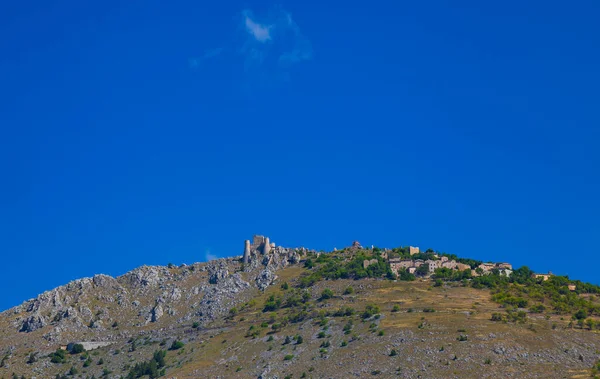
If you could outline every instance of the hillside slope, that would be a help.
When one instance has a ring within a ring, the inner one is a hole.
[[[596,326],[600,304],[592,286],[584,293],[565,292],[560,299],[550,297],[550,282],[562,287],[562,281],[514,283],[494,275],[480,279],[452,280],[445,271],[415,279],[397,280],[391,275],[378,250],[356,247],[326,254],[300,249],[272,248],[265,252],[256,243],[248,251],[248,264],[238,257],[178,267],[142,267],[117,278],[101,275],[75,281],[48,292],[0,314],[0,377],[51,378],[58,376],[89,378],[165,377],[170,378],[226,377],[255,378],[343,378],[352,377],[459,378],[469,377],[560,378],[589,377],[592,368],[600,358],[600,334]],[[364,258],[379,260],[382,271],[353,269]],[[586,312],[585,319],[570,314],[572,309],[556,310],[561,299]],[[512,297],[526,303],[526,307],[514,308],[507,304]],[[73,350],[73,343],[79,343],[89,351]],[[59,349],[70,344],[68,352]]]

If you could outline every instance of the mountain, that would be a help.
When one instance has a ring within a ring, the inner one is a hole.
[[[360,377],[438,378],[584,378],[600,370],[600,287],[563,277],[537,274],[525,267],[514,270],[508,263],[491,264],[410,247],[390,249],[364,248],[357,242],[342,250],[325,253],[307,249],[277,247],[265,237],[257,236],[247,242],[242,256],[189,265],[160,267],[143,266],[117,278],[101,275],[77,280],[42,294],[0,314],[0,378],[103,378],[337,378]]]

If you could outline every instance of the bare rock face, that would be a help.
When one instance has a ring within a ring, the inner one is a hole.
[[[226,263],[221,261],[218,265],[211,265],[208,267],[209,275],[209,283],[213,284],[217,284],[222,282],[229,276],[229,272]]]
[[[44,317],[39,315],[40,314],[34,314],[24,320],[19,331],[24,332],[32,332],[39,329],[44,327],[47,323]]]
[[[265,289],[272,284],[273,284],[277,277],[269,268],[265,268],[256,278],[256,283],[259,289],[263,290]]]
[[[216,281],[215,285],[204,285],[200,286],[199,291],[205,294],[197,309],[197,314],[202,322],[205,323],[212,321],[228,312],[231,307],[235,305],[238,298],[237,294],[251,287],[250,283],[244,281],[239,272]]]
[[[168,271],[164,268],[153,267],[149,266],[143,266],[130,272],[125,275],[124,278],[133,288],[148,287],[155,287],[162,283],[169,275]]]
[[[156,322],[163,316],[164,312],[163,308],[161,304],[157,304],[152,310],[150,316],[150,320],[148,321],[155,322]]]

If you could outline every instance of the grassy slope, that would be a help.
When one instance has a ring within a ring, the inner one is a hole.
[[[189,344],[187,360],[181,367],[167,371],[169,377],[192,378],[199,375],[256,378],[269,364],[271,368],[269,375],[298,378],[304,373],[309,377],[345,377],[373,375],[409,377],[427,372],[426,377],[497,377],[497,372],[512,373],[517,377],[586,377],[589,372],[577,354],[568,351],[585,352],[586,356],[599,353],[591,350],[600,349],[599,332],[567,329],[568,320],[561,320],[559,316],[531,315],[526,324],[499,323],[490,321],[491,314],[498,311],[498,305],[490,301],[490,291],[464,287],[432,287],[430,281],[400,282],[366,279],[361,281],[343,280],[318,282],[311,290],[315,300],[324,287],[331,288],[337,296],[330,300],[313,302],[315,310],[335,310],[342,306],[350,306],[361,312],[368,303],[378,304],[382,311],[382,318],[363,322],[359,314],[348,317],[330,317],[326,334],[331,337],[318,338],[318,332],[322,330],[318,318],[295,324],[291,323],[273,335],[274,340],[268,343],[269,329],[258,326],[270,316],[260,310],[268,296],[285,292],[278,286],[274,286],[258,297],[256,307],[238,314],[222,333],[199,344]],[[281,271],[281,282],[287,281],[293,284],[303,269],[295,267]],[[283,344],[284,336],[303,336],[303,344]],[[260,335],[255,339],[244,336],[252,324],[260,330]],[[352,335],[344,335],[342,328],[350,318],[354,324]],[[291,308],[276,311],[278,320],[294,312]],[[341,295],[349,284],[357,290],[351,295]],[[324,341],[331,341],[326,353],[320,353],[320,347]],[[456,339],[461,334],[469,336],[467,341],[461,343]],[[400,311],[392,312],[393,304],[400,305]],[[425,308],[434,308],[434,313],[422,313]],[[398,352],[397,356],[388,356],[393,348]],[[294,355],[293,359],[285,361],[285,355]],[[353,333],[359,339],[350,342]],[[375,332],[368,326],[376,323]],[[552,359],[557,353],[565,356]],[[343,341],[348,342],[348,346],[341,347]],[[379,336],[379,330],[383,330],[385,335]]]

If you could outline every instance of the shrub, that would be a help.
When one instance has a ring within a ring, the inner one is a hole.
[[[324,331],[320,331],[322,332],[319,332],[317,337],[320,338],[324,338],[326,337],[326,333]]]
[[[546,307],[540,304],[539,305],[535,305],[531,307],[530,308],[530,312],[533,313],[543,313],[546,309]]]
[[[32,364],[36,362],[37,362],[37,354],[39,353],[32,352],[29,356],[27,362],[27,364]]]
[[[77,354],[79,354],[85,351],[85,350],[82,344],[74,344],[71,349],[70,353],[74,355]]]
[[[350,316],[354,314],[354,309],[350,307],[343,307],[338,310],[336,310],[333,314],[334,317],[337,317]]]
[[[366,304],[365,310],[362,314],[361,316],[364,320],[365,319],[369,318],[376,314],[380,313],[380,307],[374,304],[368,304],[367,306]]]
[[[66,352],[63,350],[57,349],[55,352],[50,354],[49,357],[51,358],[51,362],[54,363],[65,363],[66,361]]]
[[[392,349],[389,355],[391,356],[395,356],[397,355],[397,351],[394,349]]]
[[[580,320],[586,319],[588,316],[588,315],[585,309],[581,309],[575,313],[574,316],[575,319]]]
[[[169,350],[177,350],[183,348],[185,345],[182,341],[176,340],[174,340]]]
[[[192,324],[192,328],[197,329],[199,326],[199,322],[195,322]]]
[[[322,291],[320,299],[321,300],[331,299],[334,295],[333,291],[330,289],[327,288]]]
[[[468,340],[468,337],[466,335],[462,335],[462,333],[457,339],[458,341],[463,342]]]
[[[283,284],[282,282],[281,289],[286,290],[290,289],[289,288],[289,284],[286,282],[284,282]]]
[[[348,286],[344,291],[344,295],[346,295],[353,294],[354,292],[354,288],[352,286]]]
[[[285,355],[284,360],[284,361],[288,361],[293,359],[294,357],[294,355],[290,354],[289,355]]]
[[[491,320],[494,321],[502,321],[503,319],[503,315],[500,313],[492,313]]]
[[[427,313],[431,313],[435,312],[435,309],[431,308],[425,308],[424,307],[423,312]]]
[[[378,335],[379,336],[383,336],[384,334],[384,330],[379,330]]]
[[[399,312],[400,310],[399,304],[398,306],[397,304],[393,306],[392,311],[393,312]]]
[[[299,335],[298,335],[296,339],[296,344],[302,344],[303,342],[303,337]]]
[[[282,302],[281,298],[277,297],[277,298],[273,295],[271,295],[265,303],[263,310],[263,312],[269,312],[274,311],[280,308],[282,303]]]
[[[160,376],[164,375],[164,369],[165,363],[166,351],[160,350],[155,352],[152,359],[148,361],[144,362],[138,363],[131,369],[126,377],[128,379],[134,379],[143,377],[147,375],[151,378],[157,378]],[[104,376],[108,376],[110,373],[110,371],[104,368]]]

